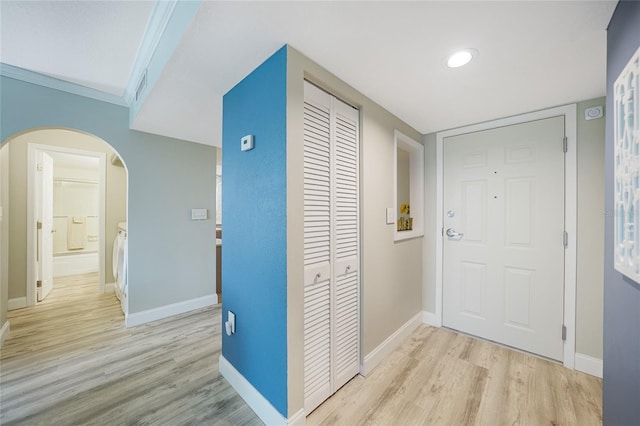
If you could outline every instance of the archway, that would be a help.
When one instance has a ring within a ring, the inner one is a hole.
[[[63,276],[91,269],[95,258],[98,271],[98,291],[102,293],[113,291],[116,283],[112,266],[114,253],[113,248],[118,232],[118,224],[127,222],[128,210],[128,171],[121,157],[109,143],[94,135],[73,129],[59,128],[34,128],[11,136],[4,141],[1,148],[5,162],[0,161],[1,184],[3,215],[1,235],[5,249],[0,248],[0,272],[6,303],[2,310],[36,305],[40,290],[37,286],[39,281],[42,288],[41,265],[37,264],[43,238],[42,229],[37,230],[36,197],[38,190],[36,168],[38,154],[43,153],[56,158],[60,166],[57,171],[56,187],[53,191],[58,204],[54,213],[52,227],[56,249],[52,262],[55,275]],[[85,204],[86,198],[95,196],[97,200],[95,212]],[[123,312],[127,311],[126,288],[121,303]],[[89,170],[88,164],[96,165],[95,169]],[[70,236],[75,239],[72,245],[69,240]],[[72,205],[63,206],[65,200]]]

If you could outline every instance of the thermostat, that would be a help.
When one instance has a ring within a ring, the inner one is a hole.
[[[587,108],[585,111],[585,120],[591,120],[595,119],[600,118],[603,116],[603,107],[601,106],[597,106],[595,107]]]
[[[246,151],[250,150],[254,148],[254,135],[247,135],[241,138],[241,151]]]

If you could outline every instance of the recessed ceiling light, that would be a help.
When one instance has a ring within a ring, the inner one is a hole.
[[[457,68],[463,66],[467,64],[477,55],[477,51],[474,49],[466,49],[453,53],[447,60],[447,66],[451,68]]]

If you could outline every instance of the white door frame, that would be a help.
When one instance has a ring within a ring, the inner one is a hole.
[[[576,103],[544,110],[472,125],[437,133],[436,138],[436,193],[435,250],[436,260],[435,281],[436,285],[435,298],[435,325],[442,326],[443,268],[444,240],[442,232],[444,224],[444,139],[448,137],[559,116],[565,116],[565,134],[567,138],[568,148],[565,159],[565,229],[568,234],[568,245],[565,250],[564,275],[564,316],[563,321],[566,328],[566,339],[563,343],[563,366],[573,369],[575,364],[575,336],[577,253],[577,114]],[[561,150],[561,141],[558,141],[558,149]]]
[[[36,257],[37,243],[36,224],[37,220],[35,212],[36,200],[35,184],[37,179],[37,155],[38,151],[63,153],[98,158],[99,164],[99,227],[98,231],[99,287],[101,294],[105,292],[105,249],[106,245],[105,230],[105,219],[106,207],[105,203],[106,189],[106,154],[102,152],[90,151],[51,145],[28,143],[27,162],[27,265],[26,299],[27,306],[34,306],[36,302],[36,284],[37,270]]]

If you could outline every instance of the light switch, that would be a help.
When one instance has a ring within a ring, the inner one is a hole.
[[[386,224],[394,224],[395,222],[394,208],[390,207],[391,208],[386,208]]]
[[[206,220],[208,217],[208,210],[206,209],[196,208],[198,209],[191,209],[191,219],[194,220]]]

